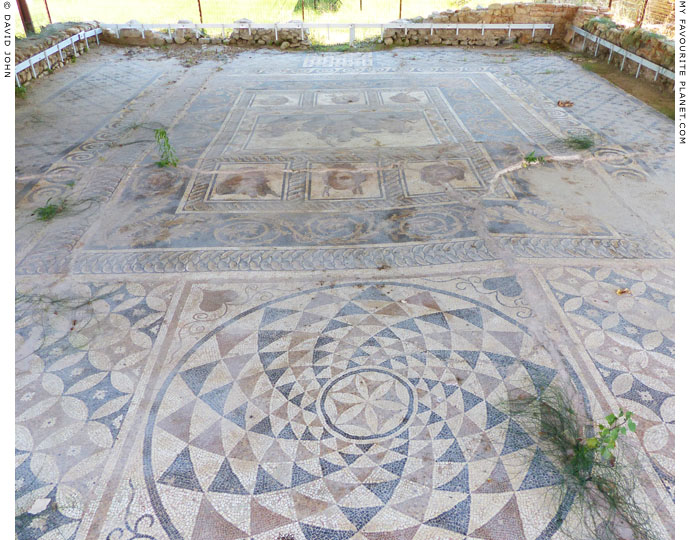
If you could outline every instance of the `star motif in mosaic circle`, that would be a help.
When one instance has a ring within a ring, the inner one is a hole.
[[[393,373],[377,368],[365,367],[345,372],[328,384],[323,393],[319,404],[326,426],[336,434],[348,439],[358,441],[375,440],[389,436],[400,430],[411,417],[414,407],[414,394],[410,384]]]
[[[370,539],[397,538],[547,538],[554,534],[556,508],[544,503],[546,490],[561,480],[557,471],[519,424],[499,409],[509,392],[519,388],[532,393],[552,382],[556,372],[520,324],[494,308],[469,298],[420,286],[381,283],[318,289],[265,304],[220,326],[190,351],[166,380],[150,416],[144,460],[149,492],[158,517],[171,538],[203,538],[206,531],[222,531],[226,538],[274,538],[280,533],[310,540],[357,537]],[[177,503],[181,498],[192,503],[196,517]],[[530,512],[529,524],[522,520],[523,513]]]

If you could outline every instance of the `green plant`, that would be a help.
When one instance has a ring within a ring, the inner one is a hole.
[[[76,56],[71,56],[70,58],[70,62],[72,63],[76,63]]]
[[[75,181],[73,180],[69,181],[65,184],[69,187],[74,187],[75,183]]]
[[[605,419],[608,425],[598,424],[599,435],[586,439],[583,446],[589,451],[593,452],[597,451],[601,453],[602,458],[610,461],[612,466],[615,462],[615,458],[613,454],[616,444],[619,435],[625,435],[627,431],[636,432],[636,424],[631,418],[633,413],[629,411],[624,411],[621,409],[618,415],[611,413]]]
[[[50,202],[52,198],[49,198],[44,206],[39,207],[31,214],[36,216],[39,221],[49,221],[57,215],[65,210],[66,206],[66,200],[62,199],[58,204],[52,203]]]
[[[176,167],[178,163],[178,159],[173,148],[170,144],[167,132],[164,128],[159,128],[154,130],[156,141],[161,158],[161,159],[155,163],[160,167],[164,167],[169,166]]]
[[[535,156],[535,151],[532,151],[523,158],[524,162],[528,164],[535,163],[543,163],[545,160],[543,156]]]
[[[616,452],[621,453],[619,436],[637,430],[630,411],[622,411],[608,415],[596,432],[593,423],[576,412],[574,404],[564,389],[553,385],[545,389],[540,389],[538,396],[522,396],[507,401],[507,411],[537,442],[540,449],[557,468],[562,481],[551,492],[559,496],[558,504],[561,509],[566,503],[570,508],[567,521],[563,515],[558,519],[562,534],[574,539],[593,538],[599,540],[618,540],[623,537],[633,540],[655,540],[659,538],[647,508],[636,499],[638,487],[635,464],[614,457]]]
[[[18,98],[25,99],[27,96],[27,90],[26,86],[15,86],[15,97]]]
[[[580,136],[570,136],[564,140],[565,143],[568,147],[581,150],[587,149],[593,146],[594,142],[592,138],[586,135],[582,135]]]
[[[584,25],[586,29],[590,29],[598,24],[604,26],[608,28],[616,28],[618,25],[614,21],[607,17],[595,17],[588,20]]]

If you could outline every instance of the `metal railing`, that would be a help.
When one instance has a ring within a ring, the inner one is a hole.
[[[596,44],[595,51],[595,56],[597,55],[599,47],[602,46],[610,50],[608,61],[610,63],[613,53],[616,52],[622,56],[621,66],[620,69],[623,70],[626,60],[631,60],[639,64],[636,74],[636,78],[639,77],[640,70],[642,66],[646,67],[651,70],[655,71],[655,75],[654,80],[656,81],[659,74],[675,81],[675,74],[671,71],[631,52],[600,37],[590,33],[576,26],[572,26],[573,31],[577,34],[583,36],[582,50],[584,50],[588,39]]]
[[[101,28],[94,29],[80,32],[38,53],[23,61],[15,66],[15,75],[17,86],[22,87],[18,75],[18,74],[26,69],[31,69],[33,77],[36,78],[37,76],[34,66],[37,62],[45,61],[49,69],[52,69],[49,56],[58,53],[60,57],[60,60],[64,62],[64,57],[62,50],[71,46],[73,52],[73,56],[77,56],[77,51],[75,45],[75,41],[84,41],[88,48],[88,37],[95,37],[97,45],[99,41],[98,35],[103,33]]]

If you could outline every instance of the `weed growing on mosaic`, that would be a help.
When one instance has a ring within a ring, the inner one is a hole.
[[[508,401],[508,410],[538,442],[540,448],[558,468],[562,478],[559,495],[561,504],[571,501],[569,518],[564,523],[564,516],[560,517],[562,532],[574,539],[617,540],[622,537],[636,540],[655,540],[659,538],[653,527],[649,511],[635,499],[637,484],[634,467],[615,457],[620,442],[619,437],[637,429],[631,412],[622,410],[607,416],[603,422],[595,426],[576,412],[573,403],[562,388],[551,387],[542,391],[538,397],[521,397]]]
[[[582,136],[571,136],[564,140],[565,144],[569,147],[575,149],[582,150],[587,149],[593,146],[594,142],[592,138],[586,135]]]
[[[23,99],[27,97],[27,88],[24,86],[16,86],[15,89],[15,97]]]
[[[156,141],[161,158],[161,159],[155,163],[160,167],[164,167],[169,166],[176,167],[178,163],[178,159],[173,148],[170,144],[167,132],[164,128],[159,128],[154,130]]]
[[[88,210],[97,199],[91,198],[77,199],[73,194],[55,201],[51,198],[47,199],[44,205],[37,208],[30,214],[37,221],[49,222],[56,218],[66,216],[72,216]],[[74,180],[66,184],[67,187],[74,188]],[[17,229],[18,230],[29,223],[29,221]]]
[[[52,198],[47,200],[45,205],[37,208],[32,215],[34,214],[39,221],[49,221],[65,210],[66,206],[66,200],[64,199],[57,203],[51,203]]]
[[[543,156],[536,156],[534,150],[522,158],[525,164],[544,163],[545,160]]]

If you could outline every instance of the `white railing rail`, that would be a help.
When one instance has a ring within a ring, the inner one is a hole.
[[[38,53],[23,61],[15,66],[15,75],[17,86],[22,87],[18,75],[18,74],[26,69],[30,69],[34,78],[38,77],[37,76],[34,65],[41,61],[45,61],[49,69],[51,69],[51,64],[48,56],[58,53],[60,57],[60,60],[64,62],[64,57],[62,50],[71,46],[74,57],[78,54],[75,46],[75,42],[84,41],[88,48],[88,37],[95,37],[97,45],[99,41],[98,35],[103,33],[101,28],[94,29],[80,32]]]
[[[278,40],[278,30],[300,30],[302,38],[304,38],[304,30],[315,29],[349,29],[350,33],[349,41],[351,47],[355,39],[355,32],[357,28],[380,29],[382,39],[386,29],[404,29],[406,35],[409,30],[428,29],[433,36],[434,30],[455,30],[457,35],[460,30],[481,30],[483,35],[486,30],[507,30],[509,38],[513,30],[531,30],[533,38],[537,30],[548,30],[551,36],[554,25],[550,23],[515,23],[493,24],[435,23],[412,23],[404,21],[395,21],[387,23],[308,23],[299,21],[284,23],[256,23],[252,22],[218,23],[136,24],[100,24],[101,28],[108,29],[115,32],[119,39],[119,31],[126,28],[141,31],[143,39],[146,30],[164,29],[168,31],[168,35],[172,38],[172,31],[177,29],[194,30],[198,39],[203,29],[221,29],[222,38],[225,38],[225,30],[248,30],[249,34],[254,30],[273,30]]]
[[[577,34],[583,36],[582,50],[584,50],[588,39],[596,44],[595,51],[595,56],[597,55],[599,47],[602,46],[610,50],[608,61],[610,64],[614,51],[622,56],[620,69],[623,70],[626,60],[631,60],[639,64],[636,73],[636,78],[639,77],[640,70],[642,66],[646,67],[655,72],[654,80],[656,81],[659,74],[663,75],[671,80],[675,80],[675,74],[671,71],[631,52],[600,37],[590,33],[576,26],[572,26],[573,31]]]

